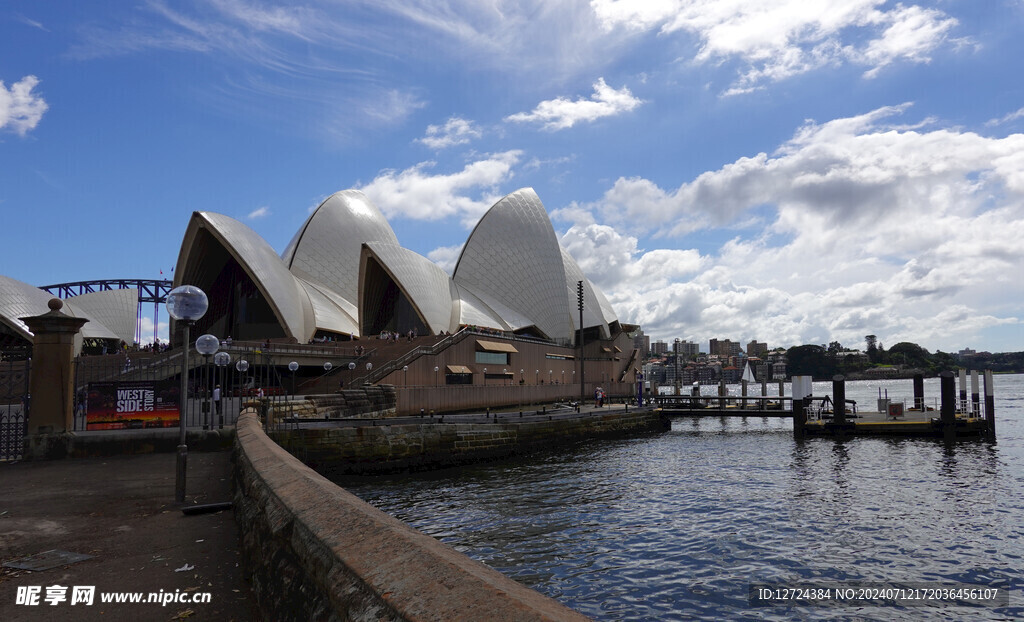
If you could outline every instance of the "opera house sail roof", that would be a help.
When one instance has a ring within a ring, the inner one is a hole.
[[[584,282],[584,328],[608,337],[619,324],[605,296],[590,283],[571,256],[560,245],[545,208],[534,190],[525,187],[502,198],[481,218],[464,246],[452,276],[426,258],[402,246],[380,210],[359,190],[345,190],[331,195],[312,212],[280,257],[252,228],[228,216],[206,212],[193,212],[183,240],[175,272],[175,285],[192,284],[208,292],[210,307],[197,329],[237,339],[284,339],[302,342],[322,337],[345,338],[391,331],[436,334],[472,325],[568,343],[575,342],[579,330],[576,294],[576,281]]]
[[[62,312],[68,315],[89,320],[76,337],[76,351],[80,350],[82,339],[94,339],[133,342],[138,304],[138,290],[129,288],[94,292],[70,298],[65,301]],[[48,302],[54,296],[48,292],[12,278],[0,276],[0,346],[7,347],[20,344],[25,345],[31,344],[33,337],[27,326],[20,318],[39,315],[49,311]]]

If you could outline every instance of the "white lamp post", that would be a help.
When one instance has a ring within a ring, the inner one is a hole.
[[[219,339],[215,336],[211,334],[204,334],[197,339],[195,345],[196,349],[204,358],[203,376],[207,376],[209,368],[209,357],[217,351],[219,347]],[[208,421],[212,423],[212,414],[211,409],[212,401],[211,390],[209,386],[204,386],[206,393],[205,407],[203,415],[203,429],[210,429]]]
[[[226,380],[226,375],[223,370],[231,362],[231,357],[229,353],[222,351],[214,354],[214,362],[217,368],[221,370],[219,373],[221,380],[225,385],[228,384]],[[218,427],[222,430],[224,422],[223,411],[224,392],[220,391],[219,400],[215,402],[218,412]],[[217,384],[215,377],[215,385]]]
[[[184,502],[185,498],[187,465],[186,418],[186,409],[188,370],[188,357],[191,325],[206,314],[209,302],[207,296],[200,288],[190,285],[181,285],[168,293],[165,305],[169,316],[173,319],[184,322],[183,356],[182,360],[181,391],[179,398],[179,443],[177,455],[175,496],[179,503]]]
[[[295,373],[300,365],[296,361],[292,361],[288,364],[288,368],[291,372],[291,395],[289,401],[289,407],[290,415],[294,418],[293,410],[295,390],[296,389],[295,382]]]

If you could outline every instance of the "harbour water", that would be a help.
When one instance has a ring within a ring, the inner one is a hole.
[[[841,442],[827,439],[793,440],[790,419],[741,418],[675,419],[670,432],[625,440],[583,442],[561,451],[536,454],[522,459],[448,471],[388,477],[338,480],[342,485],[370,503],[517,580],[597,620],[779,619],[911,620],[954,619],[1008,620],[1024,618],[1020,588],[1024,569],[1024,375],[995,376],[998,442],[964,441],[949,445],[933,440],[857,438]],[[972,607],[826,605],[753,607],[748,598],[751,583],[841,585],[870,583],[881,586],[906,582],[1012,586],[1009,605]],[[846,393],[862,409],[873,410],[879,387],[892,398],[913,396],[911,380],[847,382]],[[927,402],[938,395],[937,378],[925,383]],[[831,393],[831,383],[814,383],[814,395]]]

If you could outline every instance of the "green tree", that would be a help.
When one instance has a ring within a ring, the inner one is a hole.
[[[834,357],[829,356],[825,347],[818,345],[802,345],[791,347],[787,352],[787,372],[791,375],[810,375],[817,379],[830,379],[836,372],[836,365]]]

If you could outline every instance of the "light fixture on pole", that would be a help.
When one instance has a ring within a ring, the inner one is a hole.
[[[296,361],[292,361],[288,364],[288,368],[291,373],[291,396],[289,400],[289,407],[290,415],[292,410],[294,402],[295,388],[295,373],[299,366],[299,365]]]
[[[439,369],[438,365],[434,367],[435,381],[435,388],[437,385],[437,376]]]
[[[231,362],[231,357],[229,353],[222,351],[214,354],[214,362],[217,368],[221,370],[219,374],[222,382],[226,385],[226,375],[223,370]],[[224,424],[223,409],[224,392],[222,390],[218,396],[220,399],[215,401],[215,405],[217,409],[218,419],[218,428],[222,429]]]
[[[181,388],[179,398],[179,444],[177,450],[175,498],[178,503],[184,502],[185,498],[187,465],[186,418],[186,409],[188,373],[188,357],[190,338],[190,328],[193,323],[204,316],[209,304],[207,296],[200,288],[190,285],[181,285],[167,294],[165,306],[169,315],[174,320],[184,322],[183,329],[184,334],[181,381]]]
[[[485,366],[483,369],[483,376],[484,374],[483,381],[483,382],[486,387],[487,373],[487,369]]]
[[[236,362],[235,368],[242,376],[242,380],[240,388],[240,396],[242,391],[248,387],[244,387],[244,373],[248,370],[249,366],[248,360],[241,359]]]
[[[403,367],[403,375],[404,373],[403,380],[403,386],[408,386],[407,383],[407,378],[408,366],[406,365],[404,366]]]
[[[208,376],[209,364],[209,357],[215,353],[219,347],[219,339],[215,336],[211,334],[204,334],[197,339],[195,345],[196,351],[203,355],[204,359],[204,376]],[[203,403],[203,429],[210,429],[209,424],[212,420],[211,404],[212,400],[211,389],[207,377],[207,382],[203,384],[207,399]]]

